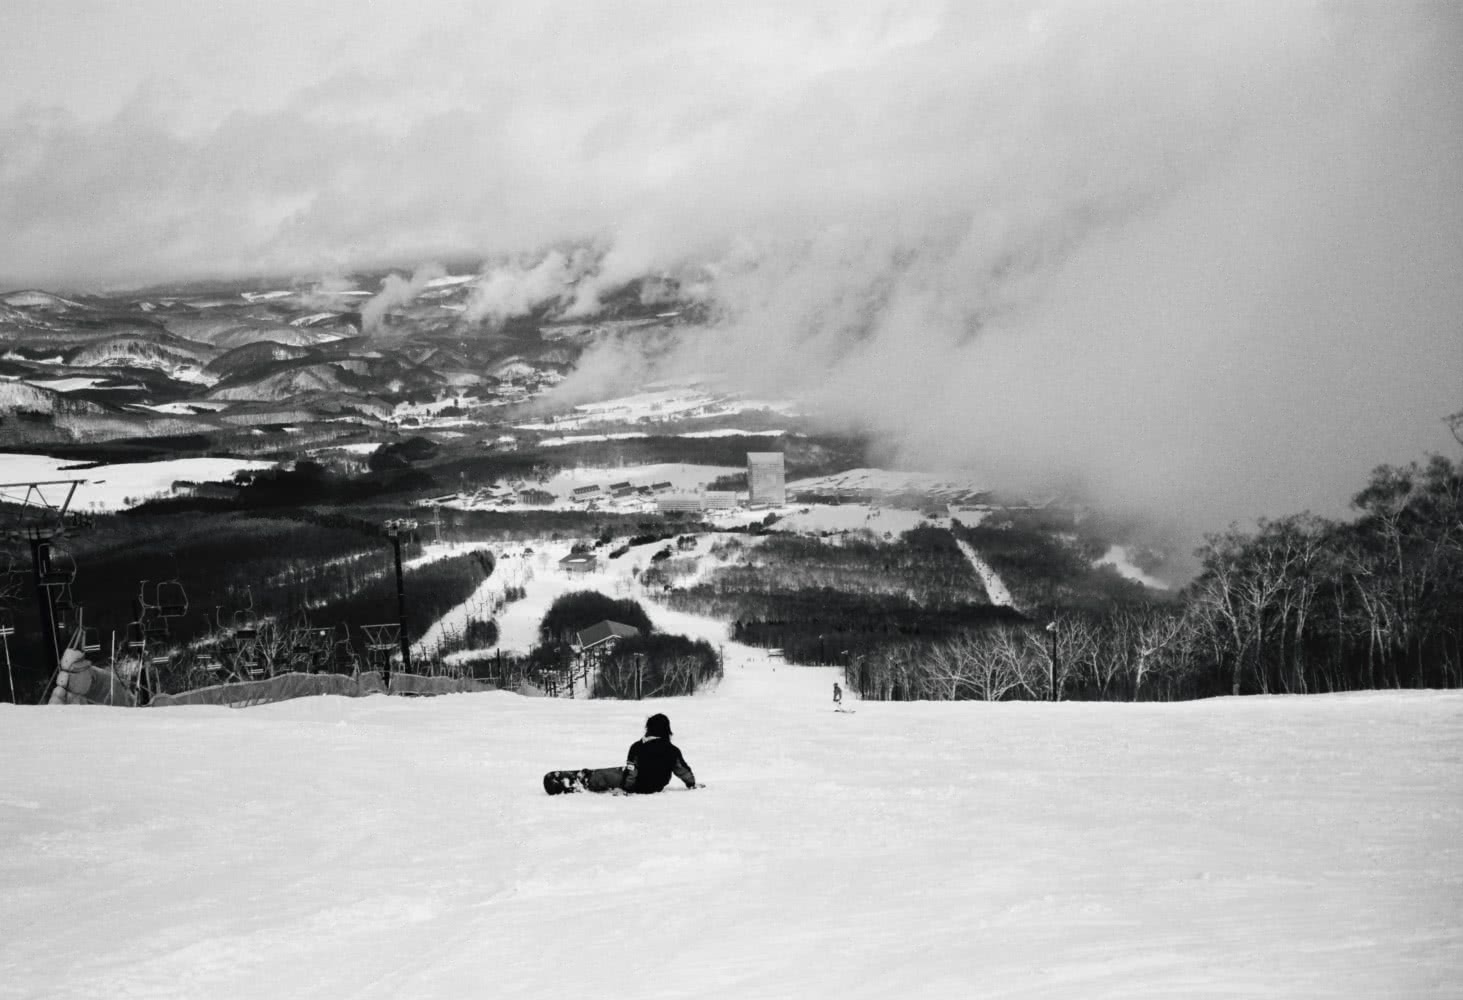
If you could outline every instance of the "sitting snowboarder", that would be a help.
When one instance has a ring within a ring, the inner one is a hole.
[[[550,772],[544,776],[545,791],[551,794],[580,790],[604,792],[618,789],[626,793],[645,794],[658,792],[665,788],[673,774],[692,790],[697,787],[694,775],[679,749],[671,741],[672,734],[668,717],[658,713],[647,718],[645,736],[631,744],[624,767],[616,767]]]

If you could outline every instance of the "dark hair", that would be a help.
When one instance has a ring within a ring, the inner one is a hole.
[[[666,715],[657,713],[646,720],[646,735],[651,737],[670,738],[672,734],[669,720]]]

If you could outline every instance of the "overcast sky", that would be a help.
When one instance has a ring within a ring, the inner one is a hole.
[[[576,271],[547,249],[593,242],[602,283],[650,271],[701,275],[726,316],[725,336],[682,351],[677,362],[799,397],[879,435],[909,464],[966,464],[1008,478],[1069,474],[1108,494],[1211,519],[1342,504],[1369,466],[1451,446],[1439,418],[1463,406],[1463,23],[1457,3],[712,3],[244,2],[5,0],[0,14],[0,286],[97,287],[212,275],[286,274],[321,277],[376,263],[420,271],[461,254],[525,253],[518,270],[483,279],[502,302]],[[581,383],[636,373],[639,360],[617,351],[591,361]]]

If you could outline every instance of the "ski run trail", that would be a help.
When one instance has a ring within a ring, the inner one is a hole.
[[[1227,699],[1178,704],[858,703],[856,715],[833,712],[835,669],[790,667],[728,642],[725,680],[708,693],[641,703],[531,698],[500,692],[417,699],[317,697],[255,708],[0,707],[0,998],[698,998],[1275,998],[1458,998],[1463,976],[1463,693],[1435,692]],[[546,769],[617,764],[650,711],[668,712],[679,744],[707,789],[647,796],[544,795],[539,780]],[[693,630],[705,621],[656,611],[658,627]]]
[[[960,550],[982,581],[991,604],[1001,606],[1017,608],[1010,592],[994,569],[977,553],[971,545],[962,539],[956,538],[956,542]]]

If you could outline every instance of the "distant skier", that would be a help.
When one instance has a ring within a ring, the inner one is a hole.
[[[544,776],[544,790],[550,794],[580,790],[606,792],[618,789],[626,793],[647,794],[659,792],[666,787],[672,775],[678,778],[690,789],[698,788],[693,772],[680,751],[671,741],[672,732],[667,715],[658,713],[647,718],[645,736],[630,745],[624,767],[614,767],[550,772]]]
[[[833,700],[835,705],[835,709],[840,709],[842,705],[842,690],[838,682],[834,682],[833,687]]]

